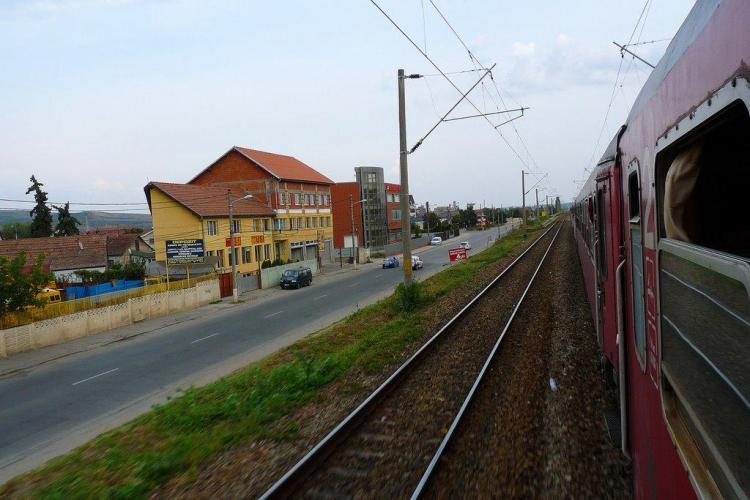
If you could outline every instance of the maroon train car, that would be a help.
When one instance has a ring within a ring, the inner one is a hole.
[[[625,124],[619,130],[573,204],[574,231],[603,359],[619,386],[623,450],[633,461],[633,491],[635,498],[748,498],[750,491],[750,209],[750,67],[750,0],[698,0],[639,94]]]

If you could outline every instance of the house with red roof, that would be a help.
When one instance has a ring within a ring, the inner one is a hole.
[[[331,196],[333,181],[312,167],[292,156],[234,146],[190,180],[188,184],[235,190],[252,195],[252,200],[273,210],[273,256],[285,260],[302,260],[320,257],[329,261],[333,259],[333,226]]]
[[[25,253],[27,266],[34,262],[39,255],[44,255],[44,268],[53,272],[56,280],[75,282],[80,281],[80,277],[75,274],[78,270],[105,271],[107,267],[107,235],[83,234],[83,235],[34,238],[26,238],[15,240],[6,240],[0,241],[0,257],[4,257],[10,260],[21,253]]]

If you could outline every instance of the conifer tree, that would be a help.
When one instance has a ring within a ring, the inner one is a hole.
[[[80,234],[77,226],[81,224],[77,219],[70,214],[69,203],[67,203],[62,207],[54,205],[55,210],[58,212],[58,220],[54,234],[56,236],[71,236]]]
[[[29,212],[32,217],[31,230],[31,237],[49,237],[52,233],[52,217],[51,210],[46,203],[48,199],[46,193],[40,188],[44,185],[37,181],[33,174],[30,179],[33,184],[27,189],[26,195],[33,192],[36,203],[35,207]]]

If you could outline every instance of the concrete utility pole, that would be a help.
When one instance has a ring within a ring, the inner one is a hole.
[[[429,201],[425,202],[426,208],[426,224],[428,236],[429,236],[430,232],[430,228],[429,221],[430,221],[429,214]]]
[[[350,205],[351,227],[352,254],[353,264],[353,269],[357,271],[358,249],[358,245],[355,241],[355,222],[354,218],[353,209],[354,205],[352,196],[350,193],[349,197]]]
[[[526,219],[525,202],[525,173],[522,169],[522,210],[523,224],[525,225],[527,221]]]
[[[231,191],[227,190],[228,211],[229,219],[230,249],[231,253],[232,275],[231,277],[232,281],[232,300],[234,304],[238,303],[238,290],[236,280],[236,270],[235,247],[234,235],[233,216],[233,202],[231,196]]]
[[[398,69],[398,95],[399,117],[399,131],[400,139],[399,143],[400,159],[400,178],[401,196],[400,201],[402,213],[408,213],[409,209],[408,202],[409,195],[408,180],[407,142],[406,135],[405,98],[405,87],[404,83],[405,75],[403,69]],[[409,287],[412,283],[411,242],[410,224],[402,224],[402,234],[403,260],[402,264],[404,276],[404,284]]]

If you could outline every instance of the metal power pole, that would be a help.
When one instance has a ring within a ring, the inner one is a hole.
[[[525,225],[527,221],[525,207],[526,209],[525,200],[525,173],[522,169],[522,210],[523,224]]]
[[[535,217],[538,221],[539,215],[539,206],[538,193],[538,189],[535,189],[536,202],[535,213]]]
[[[400,140],[399,144],[400,158],[400,180],[401,196],[400,201],[402,213],[408,213],[409,209],[408,201],[409,197],[408,178],[407,144],[406,133],[404,69],[398,69],[398,95],[399,117],[399,130]],[[410,225],[406,224],[402,224],[403,269],[404,275],[404,284],[409,287],[412,283],[411,242]]]
[[[353,265],[354,265],[353,269],[357,271],[357,257],[359,256],[354,254],[358,254],[358,244],[355,244],[355,223],[353,209],[354,205],[352,195],[349,195],[350,207],[351,224],[351,228],[352,236],[351,234],[352,248],[352,253]]]
[[[232,284],[233,303],[238,303],[238,292],[236,280],[236,269],[235,246],[233,219],[233,205],[231,197],[231,191],[227,190],[228,211],[229,219],[230,249],[231,254],[232,274],[231,278]]]

